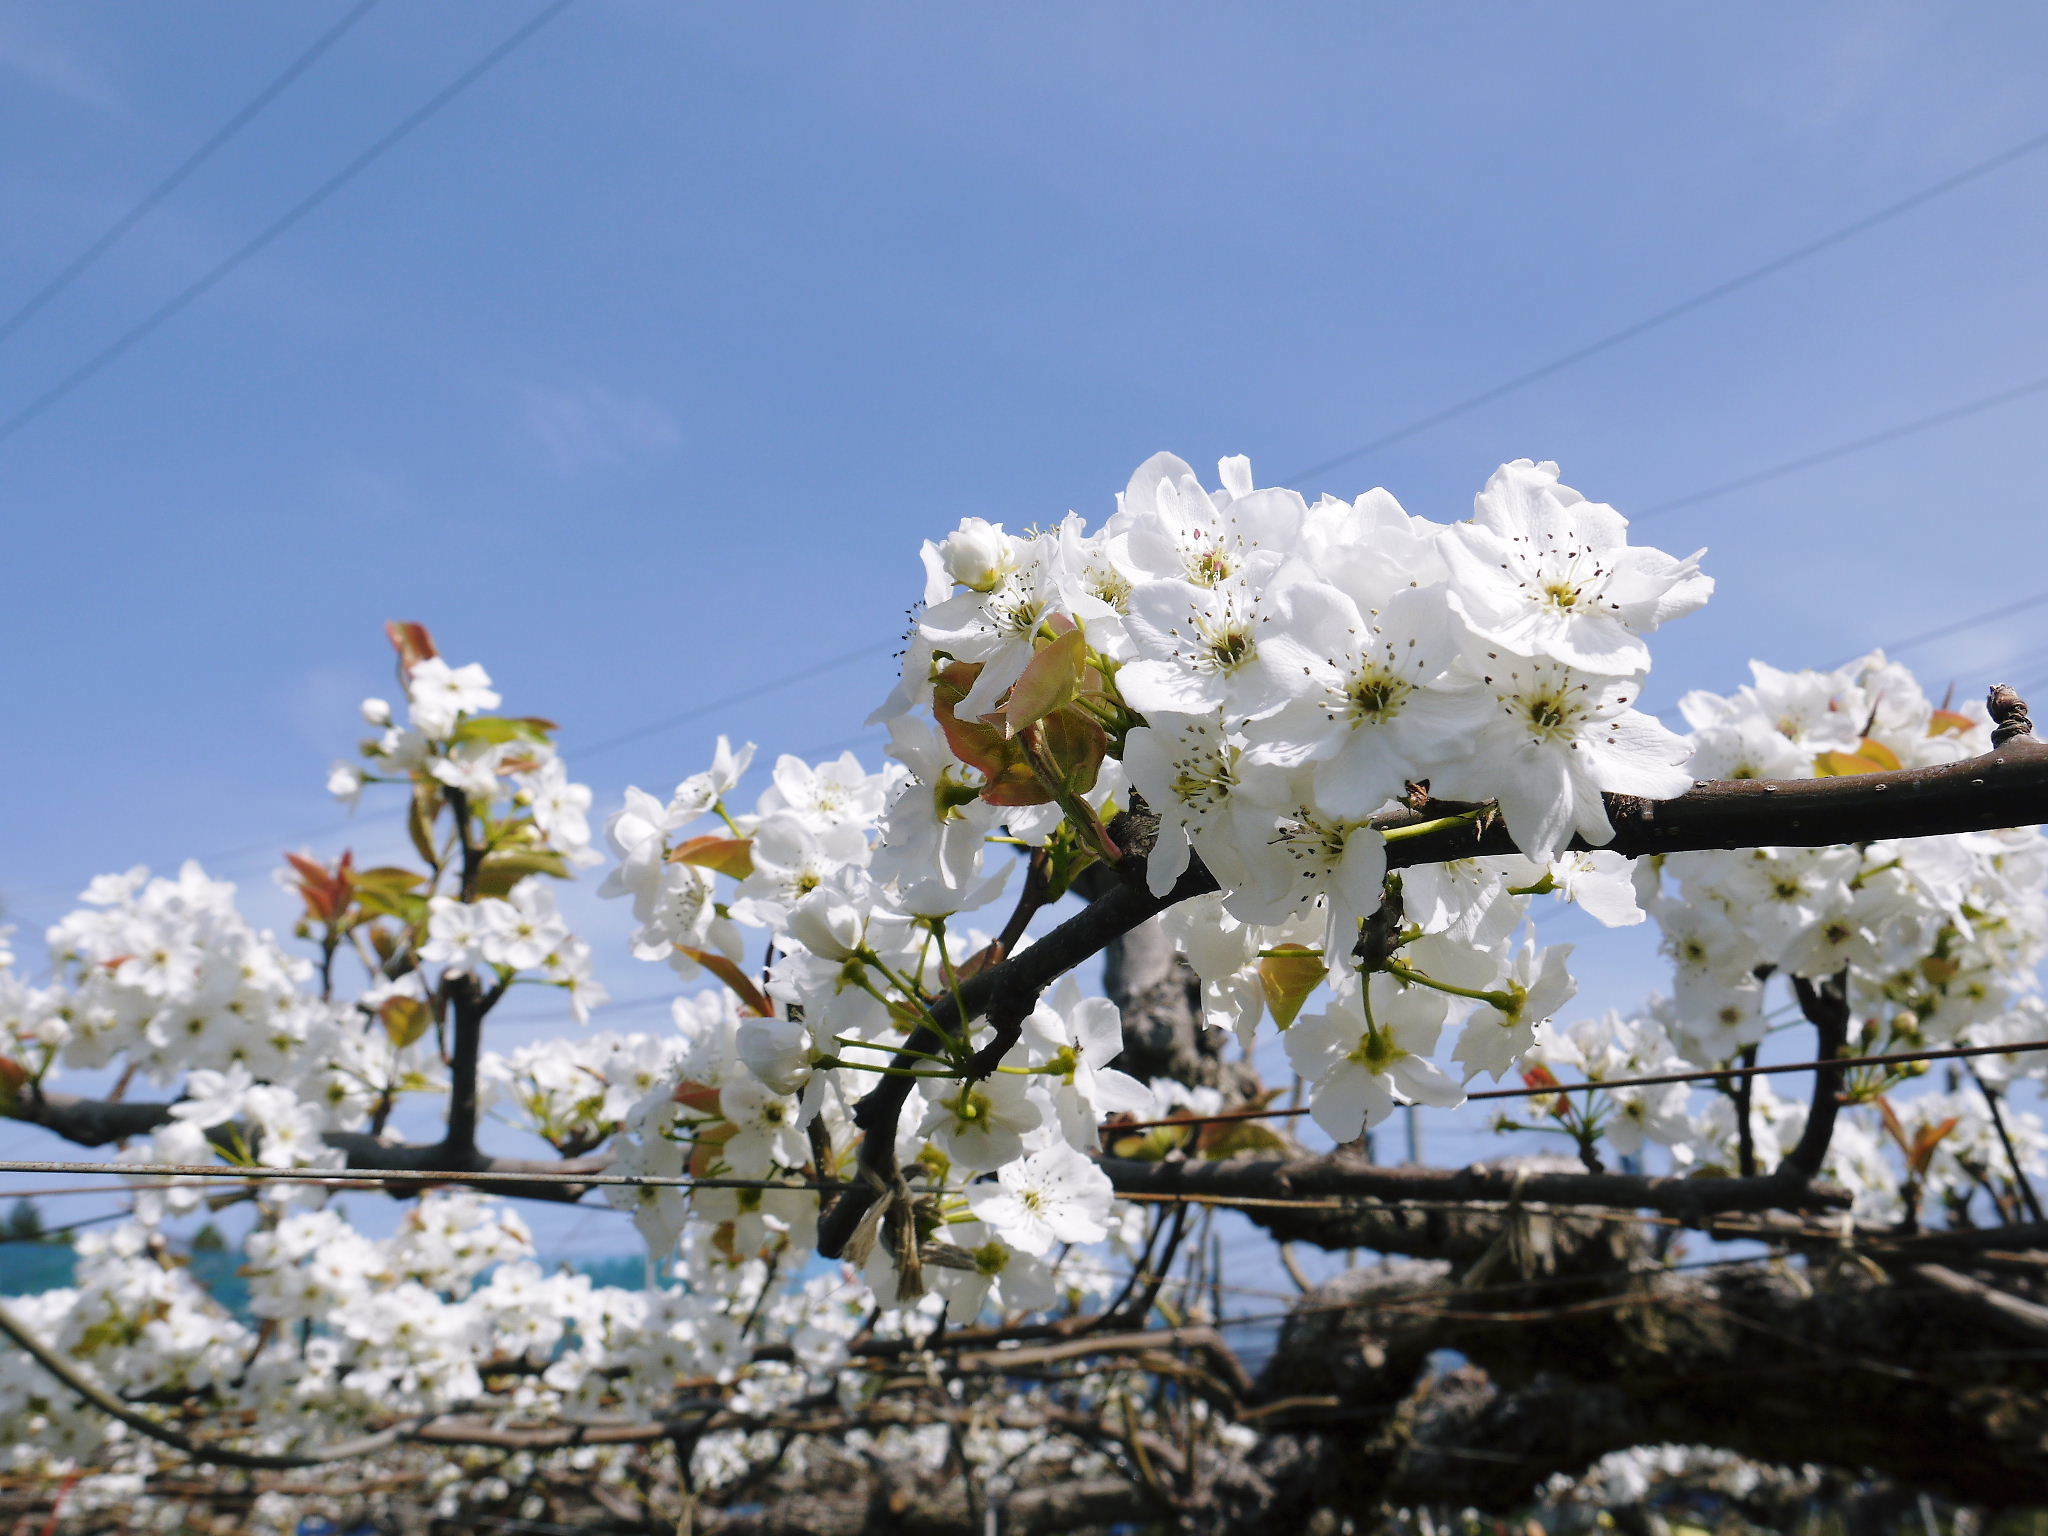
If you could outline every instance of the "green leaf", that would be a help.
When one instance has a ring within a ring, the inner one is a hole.
[[[1287,1140],[1269,1126],[1251,1120],[1206,1128],[1215,1132],[1213,1136],[1205,1135],[1198,1140],[1199,1155],[1208,1159],[1220,1159],[1251,1152],[1283,1152],[1291,1149]]]
[[[401,995],[388,998],[379,1007],[378,1016],[395,1048],[403,1050],[424,1036],[431,1024],[431,1013],[425,1002]]]
[[[1284,1031],[1293,1023],[1305,1001],[1327,977],[1328,969],[1320,952],[1301,945],[1285,945],[1277,947],[1260,961],[1258,969],[1266,1002],[1278,1028]]]
[[[1141,1133],[1133,1133],[1119,1137],[1110,1132],[1108,1150],[1116,1157],[1140,1161],[1162,1161],[1189,1144],[1193,1128],[1167,1125],[1152,1127]]]
[[[415,889],[424,883],[425,877],[418,872],[396,866],[377,866],[358,872],[355,876],[355,885],[358,892],[367,890],[396,895]]]
[[[1003,735],[1014,735],[1078,699],[1087,670],[1088,648],[1084,632],[1076,626],[1041,646],[1014,685],[1000,714]]]
[[[1815,760],[1816,775],[1822,777],[1851,776],[1873,773],[1898,771],[1902,765],[1895,752],[1882,743],[1866,736],[1853,752],[1830,752],[1818,754]]]
[[[480,897],[505,897],[521,881],[532,875],[540,874],[556,878],[568,878],[569,871],[564,855],[549,849],[522,849],[487,855],[478,870],[477,891]]]
[[[453,741],[494,745],[515,741],[545,742],[556,727],[554,722],[536,717],[520,717],[469,716],[463,719],[454,733]]]
[[[1039,727],[1041,750],[1052,766],[1058,783],[1065,792],[1078,796],[1086,794],[1094,788],[1109,745],[1107,732],[1094,719],[1075,709],[1064,708],[1045,719]]]
[[[1965,734],[1974,728],[1977,722],[1968,715],[1945,709],[1936,709],[1930,716],[1928,731],[1929,736],[1938,736],[1946,734]]]
[[[407,830],[415,849],[428,865],[438,865],[439,859],[433,836],[433,827],[442,803],[442,787],[433,780],[417,780],[415,784],[407,821]]]
[[[424,895],[408,892],[359,892],[357,898],[357,908],[368,917],[391,917],[408,926],[426,922],[428,907]]]

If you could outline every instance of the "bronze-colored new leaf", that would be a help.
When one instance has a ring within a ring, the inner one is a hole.
[[[708,834],[685,841],[670,852],[668,858],[670,862],[685,863],[703,867],[736,879],[744,879],[753,874],[752,839]]]
[[[1282,945],[1260,960],[1258,969],[1266,1002],[1278,1028],[1284,1031],[1293,1023],[1304,1003],[1328,975],[1328,968],[1319,951],[1298,945]]]

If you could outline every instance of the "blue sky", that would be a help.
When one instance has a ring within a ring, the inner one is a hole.
[[[340,847],[323,775],[356,734],[355,700],[391,686],[384,619],[428,621],[454,659],[486,662],[514,708],[560,719],[567,753],[864,646],[865,659],[589,759],[601,803],[699,767],[719,728],[782,750],[859,740],[917,585],[916,541],[970,513],[1020,523],[1105,511],[1134,464],[1161,447],[1201,462],[1244,451],[1268,480],[1319,462],[1634,320],[2047,128],[2048,10],[2028,4],[1123,5],[692,5],[580,0],[487,78],[246,266],[0,447],[9,733],[0,753],[0,895],[35,930],[96,870],[188,857],[258,886],[272,847]],[[1454,518],[1501,459],[1554,457],[1589,495],[1638,509],[2037,377],[2048,354],[2048,151],[1626,345],[1309,483],[1348,495],[1384,483],[1412,509]],[[1721,595],[1659,640],[1650,704],[1741,681],[1747,657],[1814,665],[2033,593],[2042,581],[2041,395],[1656,519],[1642,535],[1708,557]],[[0,14],[0,310],[31,294],[343,12],[342,4],[13,0]],[[382,4],[171,200],[0,349],[0,415],[14,411],[277,215],[537,10],[538,4]],[[2048,607],[1911,652],[1937,682],[2048,677]],[[589,915],[618,993],[655,990],[616,945],[616,915]]]

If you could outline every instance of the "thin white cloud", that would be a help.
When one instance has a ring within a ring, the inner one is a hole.
[[[123,119],[132,117],[132,105],[127,95],[99,65],[82,57],[75,49],[47,35],[19,11],[0,11],[0,68],[44,90],[91,109]]]
[[[621,394],[598,385],[566,386],[527,385],[522,391],[522,421],[529,434],[538,442],[559,474],[571,475],[595,468],[615,467],[636,459],[662,455],[681,445],[681,425],[667,408],[648,397]]]

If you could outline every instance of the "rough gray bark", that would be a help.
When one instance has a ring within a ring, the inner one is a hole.
[[[1251,1063],[1225,1055],[1234,1042],[1228,1033],[1207,1028],[1201,1021],[1199,978],[1175,950],[1155,917],[1111,942],[1105,953],[1104,990],[1122,1012],[1125,1049],[1114,1065],[1143,1080],[1165,1078],[1191,1085],[1221,1089],[1228,1103],[1249,1098],[1260,1090],[1260,1080]]]
[[[1294,1436],[1292,1498],[1323,1507],[1365,1509],[1378,1500],[1516,1507],[1550,1474],[1578,1469],[1605,1452],[1659,1441],[1716,1446],[1767,1462],[1874,1471],[1897,1482],[1977,1505],[2048,1503],[2048,1353],[2013,1336],[2012,1318],[2033,1319],[2038,1300],[2016,1295],[2013,1283],[1956,1285],[1951,1274],[1932,1282],[1910,1263],[1887,1275],[1848,1261],[1782,1270],[1593,1272],[1548,1283],[1461,1288],[1449,1265],[1403,1262],[1348,1274],[1305,1296],[1260,1381],[1262,1395],[1289,1400],[1264,1422]],[[1433,1350],[1456,1350],[1473,1369],[1451,1379],[1426,1368]]]
[[[1654,1210],[1690,1218],[1721,1212],[1846,1210],[1850,1199],[1842,1190],[1782,1176],[1683,1178],[1528,1167],[1525,1159],[1463,1168],[1385,1167],[1351,1150],[1286,1157],[1245,1156],[1215,1161],[1142,1161],[1103,1157],[1101,1164],[1121,1193],[1187,1194],[1224,1200],[1317,1200],[1471,1202],[1538,1202],[1560,1205]],[[1349,1210],[1261,1210],[1254,1206],[1246,1211],[1281,1239],[1311,1241],[1330,1247],[1361,1246],[1341,1239]],[[1370,1207],[1357,1214],[1369,1219]]]
[[[957,1478],[910,1481],[871,1476],[842,1487],[780,1497],[757,1509],[699,1511],[694,1526],[699,1536],[957,1536],[982,1530],[971,1518],[966,1492]],[[1123,1478],[1103,1478],[1053,1483],[1014,1491],[998,1499],[998,1528],[1008,1536],[1032,1536],[1041,1533],[1077,1536],[1158,1519],[1159,1509],[1140,1488]]]

